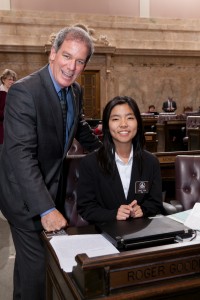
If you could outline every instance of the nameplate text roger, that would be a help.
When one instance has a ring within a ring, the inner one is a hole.
[[[200,254],[199,256],[188,258],[190,259],[176,259],[161,263],[152,263],[148,264],[138,265],[134,268],[133,266],[117,270],[110,271],[110,289],[114,289],[123,286],[131,286],[149,282],[153,281],[157,281],[170,278],[200,273]]]

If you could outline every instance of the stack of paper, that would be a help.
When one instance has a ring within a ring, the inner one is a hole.
[[[200,203],[195,203],[195,204],[192,209],[184,211],[170,215],[167,216],[167,217],[177,221],[184,224],[186,226],[192,229],[196,230],[200,230]]]
[[[194,207],[193,208],[187,218],[184,224],[185,225],[190,228],[196,230],[200,230],[200,203],[195,203]]]
[[[56,236],[51,239],[50,242],[59,260],[60,266],[65,272],[72,272],[72,268],[76,265],[75,256],[78,254],[86,253],[90,257],[100,256],[105,255],[119,253],[119,251],[106,239],[100,234],[91,234],[89,235],[72,235]]]
[[[182,211],[171,215],[167,215],[167,217],[172,219],[183,224],[184,224],[189,215],[192,210],[191,208],[190,210]]]

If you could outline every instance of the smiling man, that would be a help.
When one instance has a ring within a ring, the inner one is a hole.
[[[13,299],[45,300],[45,252],[40,235],[42,230],[51,231],[56,231],[67,226],[67,221],[63,213],[65,183],[63,179],[65,171],[64,166],[64,159],[75,137],[88,151],[92,151],[100,147],[101,143],[83,118],[82,109],[82,91],[79,85],[75,81],[85,67],[93,52],[92,40],[86,31],[77,27],[63,28],[57,35],[52,46],[49,58],[49,64],[40,70],[16,82],[9,90],[6,103],[4,125],[4,141],[0,163],[0,209],[9,222],[16,251],[14,275],[14,290]],[[66,111],[63,113],[60,101],[64,101]],[[64,100],[62,94],[66,95]]]

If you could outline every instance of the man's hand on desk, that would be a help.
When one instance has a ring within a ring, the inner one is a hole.
[[[55,209],[56,210],[54,210],[47,214],[42,217],[41,218],[41,222],[43,227],[45,231],[49,232],[53,231],[57,231],[68,226],[68,225],[67,221],[59,211]]]

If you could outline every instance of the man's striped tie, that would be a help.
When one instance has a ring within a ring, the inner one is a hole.
[[[64,88],[60,90],[60,103],[62,111],[63,117],[63,129],[64,137],[63,135],[64,140],[64,144],[65,144],[66,138],[66,129],[67,113],[67,104],[66,93],[66,89]]]

